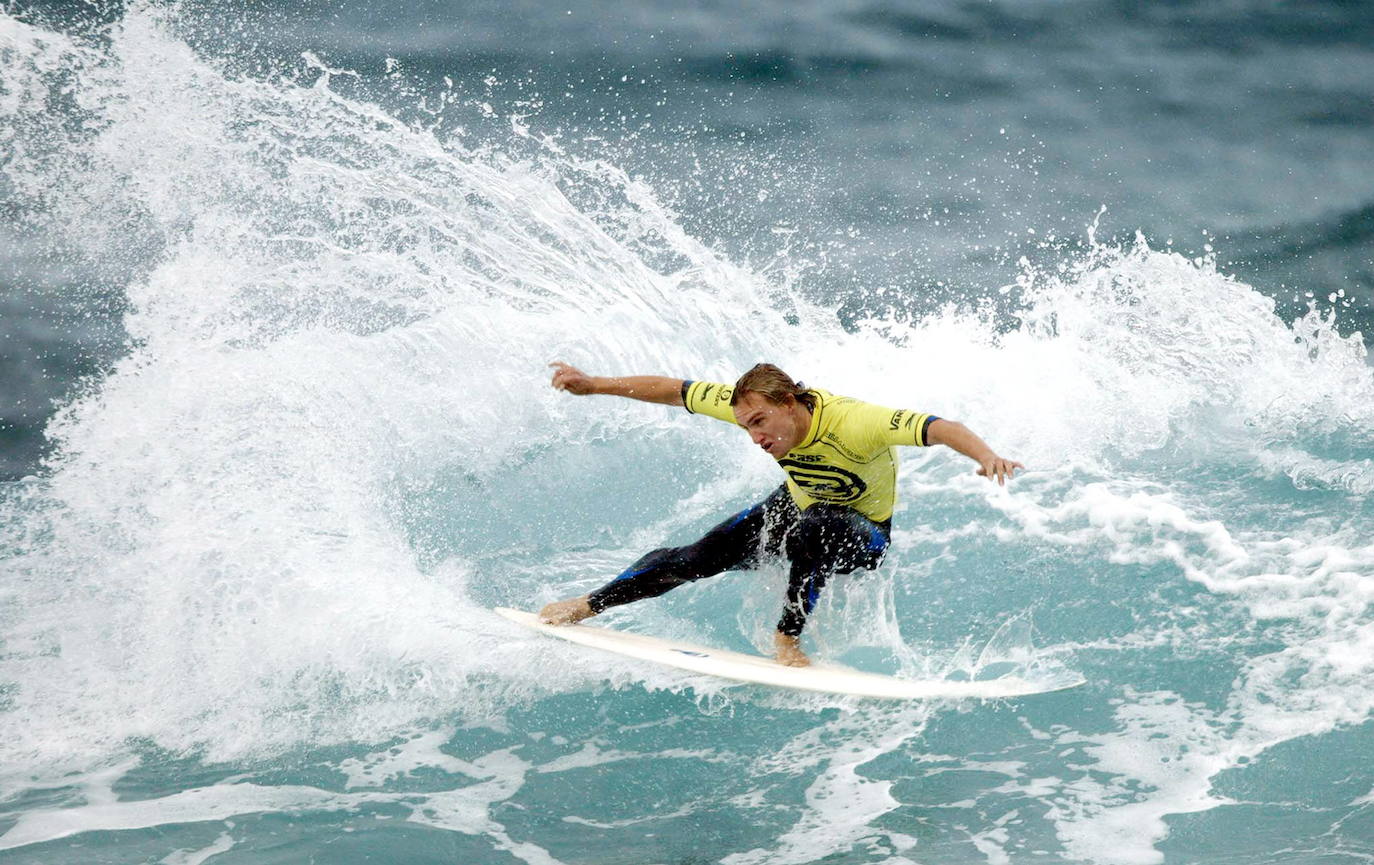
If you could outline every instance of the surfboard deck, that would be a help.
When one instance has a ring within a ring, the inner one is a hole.
[[[494,608],[494,612],[515,623],[562,640],[700,674],[712,675],[736,681],[813,692],[897,700],[948,699],[1002,699],[1050,692],[1080,686],[1087,681],[1078,675],[1046,685],[1014,677],[975,681],[912,680],[855,670],[841,665],[813,661],[808,667],[789,667],[765,657],[581,624],[550,625],[540,622],[536,614],[508,608]]]

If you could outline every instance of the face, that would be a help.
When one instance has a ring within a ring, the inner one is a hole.
[[[783,403],[775,403],[757,393],[749,392],[732,408],[737,421],[751,437],[754,443],[762,448],[775,459],[779,459],[800,444],[809,427],[810,414],[805,407],[790,397]]]

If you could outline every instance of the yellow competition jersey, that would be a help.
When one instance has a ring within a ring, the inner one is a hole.
[[[927,446],[927,429],[936,416],[902,409],[892,409],[812,388],[817,400],[810,427],[801,444],[777,461],[786,473],[788,490],[801,510],[819,502],[849,506],[878,523],[891,519],[896,500],[896,476],[898,459],[895,445]],[[707,415],[737,425],[730,402],[734,386],[713,382],[687,381],[682,394],[688,412]]]

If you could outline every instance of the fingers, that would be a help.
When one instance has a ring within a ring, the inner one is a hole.
[[[996,478],[999,486],[1005,486],[1006,479],[1011,473],[1006,461],[1000,459],[993,461],[991,476]]]
[[[987,461],[976,471],[978,475],[997,480],[999,486],[1005,486],[1006,480],[1013,477],[1017,468],[1025,470],[1023,464],[998,457]]]
[[[580,371],[565,362],[559,361],[548,363],[549,367],[555,370],[552,376],[551,384],[555,389],[562,390],[567,390],[569,381],[573,377],[580,375]]]

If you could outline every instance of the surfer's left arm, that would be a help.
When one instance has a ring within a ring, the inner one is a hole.
[[[994,479],[1001,485],[1005,485],[1006,480],[1013,477],[1015,469],[1025,469],[1021,463],[1000,457],[976,434],[960,422],[937,418],[931,421],[925,432],[926,444],[942,444],[972,459],[979,464],[978,475]]]

